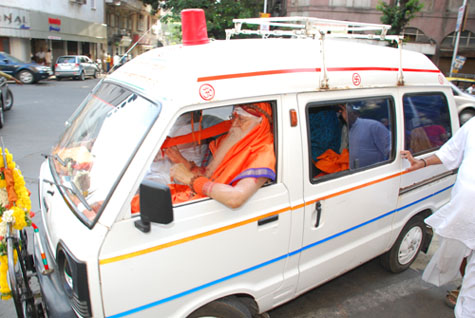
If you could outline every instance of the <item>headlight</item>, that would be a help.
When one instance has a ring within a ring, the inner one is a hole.
[[[59,246],[57,254],[57,264],[60,278],[66,294],[69,298],[70,302],[72,308],[83,317],[91,317],[91,308],[89,296],[87,273],[87,266],[85,263],[78,260],[63,246]]]

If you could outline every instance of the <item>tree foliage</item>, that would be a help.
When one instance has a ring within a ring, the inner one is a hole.
[[[422,10],[424,4],[417,0],[400,0],[396,1],[396,4],[388,4],[380,0],[375,8],[382,12],[381,22],[385,24],[391,25],[391,29],[388,32],[388,34],[392,34],[399,35],[411,19],[415,17],[416,13]]]
[[[209,37],[217,39],[225,39],[225,29],[234,27],[232,21],[235,18],[252,18],[259,17],[259,12],[263,11],[264,0],[176,0],[168,0],[164,1],[152,0],[142,0],[146,4],[151,4],[154,10],[162,9],[170,13],[162,18],[162,22],[176,22],[181,20],[181,10],[191,8],[200,8],[204,10],[207,22],[207,26]]]

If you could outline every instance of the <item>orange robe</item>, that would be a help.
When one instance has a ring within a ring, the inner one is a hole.
[[[210,178],[212,182],[234,185],[243,178],[252,177],[256,178],[263,177],[275,180],[275,165],[274,140],[270,124],[265,116],[261,116],[262,120],[260,124],[252,129],[247,135],[229,149],[221,162],[215,170]],[[173,203],[178,203],[203,197],[193,192],[188,186],[172,184],[169,186],[171,190]],[[208,145],[213,155],[226,135],[220,137]],[[257,105],[271,115],[271,106],[267,103],[257,103]]]

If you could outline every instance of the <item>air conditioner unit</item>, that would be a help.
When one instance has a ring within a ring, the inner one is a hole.
[[[113,4],[114,0],[105,0],[105,3]]]

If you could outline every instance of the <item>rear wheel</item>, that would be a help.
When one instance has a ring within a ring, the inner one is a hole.
[[[13,105],[14,100],[13,95],[10,89],[8,88],[7,87],[7,92],[6,96],[4,100],[4,110],[8,110],[7,111],[11,109]]]
[[[381,255],[380,260],[382,266],[387,270],[394,273],[402,272],[408,268],[414,261],[417,257],[426,238],[426,227],[422,217],[416,216],[407,223],[402,230],[393,246],[387,253]]]
[[[253,318],[248,308],[241,302],[235,297],[229,297],[214,301],[200,308],[187,317],[190,318]]]
[[[18,78],[22,83],[26,84],[30,84],[34,83],[34,76],[32,72],[28,70],[23,70],[18,73]]]

